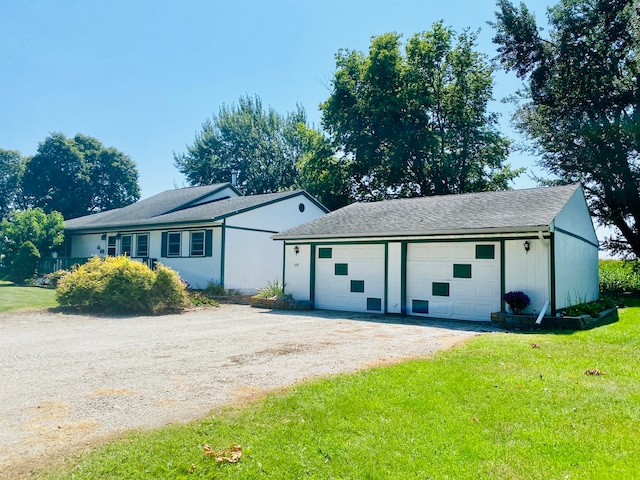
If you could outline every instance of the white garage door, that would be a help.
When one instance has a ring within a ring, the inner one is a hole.
[[[490,314],[501,309],[500,263],[499,242],[458,242],[456,243],[412,243],[407,245],[406,290],[406,298],[407,314],[414,315],[465,320],[490,320]]]
[[[315,308],[347,311],[368,312],[374,312],[383,313],[385,304],[384,289],[385,266],[384,261],[384,245],[378,244],[370,245],[337,245],[317,246],[315,256],[315,295],[314,304]]]

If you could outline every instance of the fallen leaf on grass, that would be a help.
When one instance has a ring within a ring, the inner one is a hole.
[[[236,444],[232,444],[228,450],[223,450],[219,452],[212,449],[212,447],[207,444],[202,445],[203,453],[207,456],[215,457],[216,463],[237,463],[242,456],[242,446]]]
[[[188,473],[191,474],[195,472],[197,468],[198,467],[194,464],[191,464],[191,465],[188,470]]]
[[[588,369],[583,372],[587,375],[599,376],[604,375],[604,372],[596,368],[592,369]]]
[[[532,349],[540,348],[540,345],[539,345],[535,343],[531,343],[530,345]]]

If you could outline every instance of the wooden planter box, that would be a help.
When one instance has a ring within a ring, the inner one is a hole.
[[[252,307],[259,308],[286,310],[311,310],[311,302],[301,302],[293,300],[286,300],[275,298],[265,298],[254,296],[250,300],[250,304]]]
[[[602,312],[598,317],[593,317],[589,315],[556,317],[548,316],[543,317],[541,324],[536,325],[537,315],[529,314],[516,315],[503,312],[496,312],[491,314],[491,320],[494,325],[509,330],[520,330],[524,331],[541,330],[586,330],[598,325],[617,321],[617,309],[613,308]]]
[[[226,304],[250,305],[251,301],[252,295],[226,295],[222,296],[215,296],[209,297],[219,303]]]

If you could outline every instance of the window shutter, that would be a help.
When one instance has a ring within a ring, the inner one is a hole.
[[[212,255],[212,230],[206,230],[205,233],[205,256],[207,257],[211,257]]]
[[[161,249],[161,257],[167,257],[167,241],[168,233],[166,232],[162,232]]]

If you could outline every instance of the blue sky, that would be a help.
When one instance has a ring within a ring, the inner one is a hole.
[[[0,148],[18,150],[24,155],[34,155],[39,143],[56,130],[70,136],[83,132],[131,156],[138,166],[143,198],[173,187],[188,186],[173,164],[173,152],[184,152],[205,119],[217,114],[221,104],[233,104],[240,96],[256,94],[283,115],[300,103],[306,110],[310,121],[319,127],[318,105],[326,99],[335,65],[334,55],[340,48],[367,51],[372,36],[392,31],[408,36],[429,29],[435,21],[442,20],[457,31],[481,29],[478,49],[492,58],[497,54],[491,40],[494,31],[485,23],[493,18],[494,0],[396,0],[392,1],[370,0],[249,0],[215,1],[113,0],[105,1],[57,0],[0,0]],[[514,75],[496,72],[494,94],[496,101],[513,93],[521,85]],[[522,141],[508,126],[512,106],[495,102],[490,109],[502,113],[501,130],[513,139]],[[556,2],[527,0],[528,6],[542,22],[547,7]],[[535,158],[515,153],[509,160],[512,166],[532,168]],[[533,187],[535,183],[525,175],[513,185],[517,188]]]

